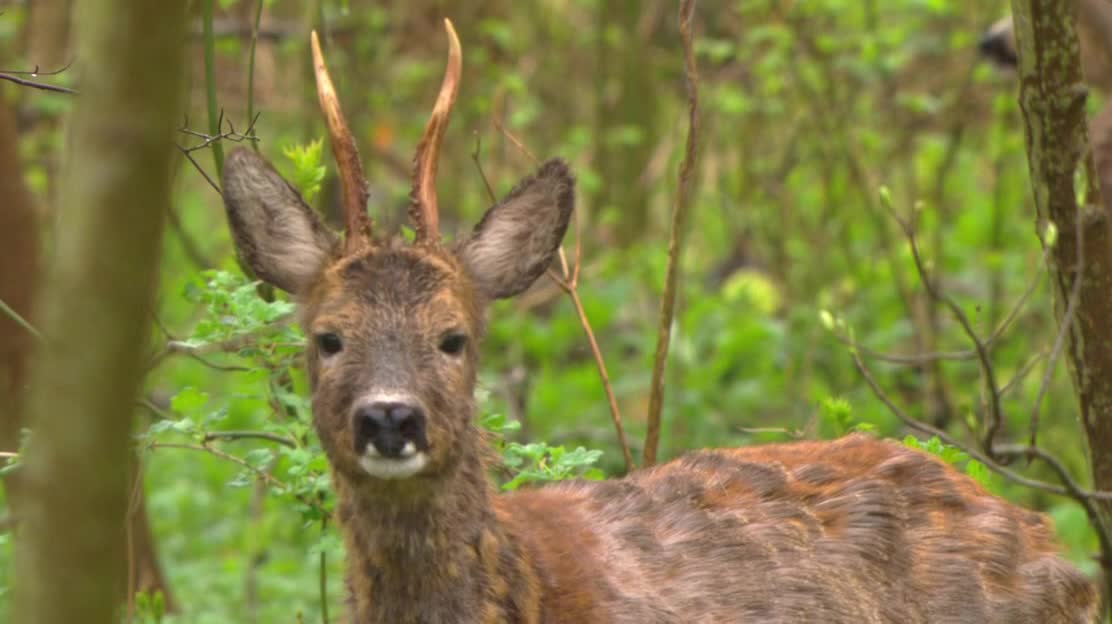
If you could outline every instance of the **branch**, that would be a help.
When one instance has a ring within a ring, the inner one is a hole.
[[[290,448],[296,448],[297,444],[295,440],[278,434],[260,431],[212,431],[205,434],[203,438],[203,443],[206,443],[217,440],[227,440],[231,441],[246,440],[263,440],[277,443]]]
[[[908,240],[915,267],[921,282],[931,298],[947,307],[953,317],[959,324],[974,346],[974,351],[988,390],[988,421],[982,442],[982,449],[991,454],[995,436],[1003,422],[1000,404],[1000,391],[996,378],[994,366],[986,343],[982,341],[965,312],[958,303],[935,284],[928,272],[922,258],[915,233],[914,214],[908,219],[904,220],[891,211]],[[887,194],[882,194],[882,202],[891,210],[891,204],[884,198]]]
[[[1059,323],[1059,327],[1031,415],[1029,427],[1029,447],[1037,447],[1037,439],[1041,406],[1049,389],[1057,363],[1065,345],[1065,340],[1073,323],[1080,297],[1084,262],[1084,231],[1081,225],[1081,219],[1076,219],[1077,258],[1066,308]],[[1048,250],[1053,248],[1053,243],[1046,245]]]
[[[182,134],[202,139],[199,144],[188,147],[176,144],[177,149],[182,153],[215,191],[219,195],[223,195],[219,186],[195,159],[192,154],[196,151],[226,142],[249,142],[255,145],[259,139],[255,136],[255,126],[261,113],[256,113],[250,117],[250,121],[245,133],[237,132],[231,120],[225,118],[222,109],[218,117],[214,134],[207,134],[189,128],[189,118],[185,117],[183,124],[177,131]]]
[[[855,349],[850,350],[855,365],[875,396],[900,420],[910,428],[930,436],[936,436],[946,444],[956,447],[998,474],[1019,485],[1056,495],[1074,498],[1068,488],[1050,483],[1026,477],[1000,464],[986,454],[961,442],[946,432],[914,418],[898,407],[879,385]],[[1078,493],[1084,499],[1112,501],[1112,492],[1083,490],[1079,488]],[[998,448],[1007,449],[1006,445]]]
[[[655,463],[659,444],[661,413],[663,405],[664,379],[675,307],[676,292],[683,239],[683,232],[689,209],[692,178],[696,160],[698,125],[698,76],[693,44],[692,23],[695,0],[682,0],[680,11],[680,29],[684,55],[688,108],[688,128],[684,155],[680,166],[678,194],[673,209],[665,284],[661,302],[657,344],[653,370],[647,419],[648,425],[643,453],[643,466],[650,466]]]
[[[550,270],[546,273],[552,281],[571,298],[581,325],[587,338],[606,394],[611,415],[627,472],[633,471],[635,464],[628,443],[621,414],[602,353],[578,293],[578,285],[582,260],[582,236],[580,212],[576,210],[575,215],[576,238],[575,265],[570,269],[563,246],[559,249],[559,256],[563,277]],[[537,158],[494,115],[494,126],[525,155],[536,164]],[[487,180],[479,158],[480,143],[476,133],[476,145],[473,158],[484,184]],[[492,201],[496,201],[492,188],[486,183],[487,191]]]
[[[0,312],[6,315],[32,335],[39,340],[43,340],[43,336],[31,323],[12,308],[0,298]]]

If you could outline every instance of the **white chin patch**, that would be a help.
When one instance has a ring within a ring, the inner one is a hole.
[[[379,479],[390,480],[406,479],[415,475],[427,465],[428,457],[424,452],[417,451],[412,442],[407,442],[399,458],[387,458],[382,456],[372,444],[368,444],[359,461],[360,466],[370,475]]]

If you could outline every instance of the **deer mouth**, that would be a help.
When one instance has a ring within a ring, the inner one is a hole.
[[[397,457],[388,457],[381,454],[373,444],[368,444],[357,462],[370,476],[380,479],[389,480],[398,480],[410,478],[418,474],[428,463],[428,456],[424,451],[419,451],[413,441],[407,441]]]

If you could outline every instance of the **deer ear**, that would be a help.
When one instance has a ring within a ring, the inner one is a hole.
[[[500,203],[489,209],[460,248],[459,256],[486,296],[493,299],[511,297],[525,290],[550,266],[565,235],[574,206],[574,178],[565,162],[556,158],[543,164],[535,175],[520,182]]]
[[[337,238],[318,218],[297,192],[266,160],[249,149],[239,148],[228,155],[223,174],[223,196],[228,218],[240,256],[259,278],[289,293],[303,292],[327,265],[336,250]]]

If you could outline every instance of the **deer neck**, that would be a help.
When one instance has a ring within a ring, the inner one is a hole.
[[[448,476],[413,496],[413,485],[402,482],[384,484],[397,490],[384,492],[381,481],[374,487],[355,485],[337,475],[338,515],[347,546],[348,578],[353,624],[422,622],[430,624],[475,622],[501,612],[500,622],[537,621],[526,614],[523,605],[536,605],[536,574],[530,569],[519,542],[497,516],[493,503],[495,497],[480,450],[473,457],[464,457]]]

